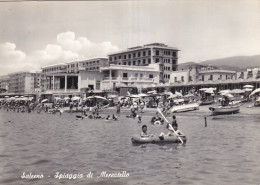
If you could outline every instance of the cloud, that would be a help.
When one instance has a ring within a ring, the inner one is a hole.
[[[2,66],[0,70],[0,74],[5,74],[18,71],[40,71],[41,67],[57,63],[61,63],[72,62],[70,61],[85,59],[99,57],[106,57],[109,53],[118,51],[119,49],[117,46],[108,41],[100,42],[101,43],[91,41],[86,37],[79,37],[77,38],[75,33],[70,31],[66,31],[68,32],[59,33],[56,38],[56,43],[52,43],[48,44],[42,49],[32,51],[27,54],[25,52],[16,49],[16,44],[8,42],[0,45],[0,59]]]

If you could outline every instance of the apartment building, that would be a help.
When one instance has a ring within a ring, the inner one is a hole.
[[[165,83],[169,82],[171,73],[177,70],[178,62],[178,49],[173,47],[169,47],[168,45],[161,43],[152,43],[142,46],[140,46],[129,48],[127,50],[114,53],[108,55],[109,57],[109,64],[123,65],[126,66],[126,65],[131,66],[147,66],[150,64],[159,64],[159,69],[160,83]]]

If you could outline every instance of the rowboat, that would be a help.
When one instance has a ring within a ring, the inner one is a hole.
[[[240,110],[240,105],[229,105],[227,106],[223,106],[213,107],[209,107],[209,110],[213,112],[212,113],[213,115],[222,114],[231,114],[238,113]]]
[[[173,107],[169,110],[174,113],[175,112],[183,112],[197,110],[199,109],[199,104],[197,103],[189,103],[191,104],[186,104],[173,106]]]

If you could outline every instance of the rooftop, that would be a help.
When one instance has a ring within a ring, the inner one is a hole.
[[[119,54],[127,52],[136,51],[144,49],[153,48],[165,49],[169,49],[179,51],[179,49],[175,47],[169,47],[168,45],[161,43],[150,43],[152,44],[147,44],[143,46],[138,46],[129,48],[126,50],[124,50],[108,54],[108,56],[110,55]]]
[[[129,70],[134,71],[148,71],[159,72],[159,70],[153,67],[149,66],[134,66],[120,65],[116,65],[112,64],[109,66],[105,67],[101,67],[100,69],[101,71],[108,70],[124,70],[131,71]]]
[[[41,69],[52,67],[61,66],[68,66],[64,63],[57,63],[59,64],[54,64],[46,66],[41,67]]]

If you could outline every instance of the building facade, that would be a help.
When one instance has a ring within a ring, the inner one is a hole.
[[[0,91],[1,89],[0,93],[3,92],[8,92],[9,88],[9,76],[1,76],[0,79]]]
[[[8,92],[11,93],[15,93],[19,94],[26,93],[35,93],[35,89],[36,89],[40,88],[41,82],[41,73],[22,72],[17,72],[19,73],[15,73],[9,74],[9,88]]]
[[[178,62],[178,49],[173,47],[170,47],[164,44],[160,43],[151,43],[153,44],[149,44],[142,46],[140,46],[129,48],[127,50],[115,53],[109,54],[109,64],[123,65],[126,66],[126,65],[131,66],[147,66],[150,64],[159,64],[159,79],[160,83],[165,83],[169,82],[171,73],[172,72],[177,70]]]
[[[79,62],[79,66],[80,70],[91,71],[100,71],[100,67],[102,67],[109,66],[108,59],[109,58],[93,58],[95,59],[91,59],[80,61]]]

